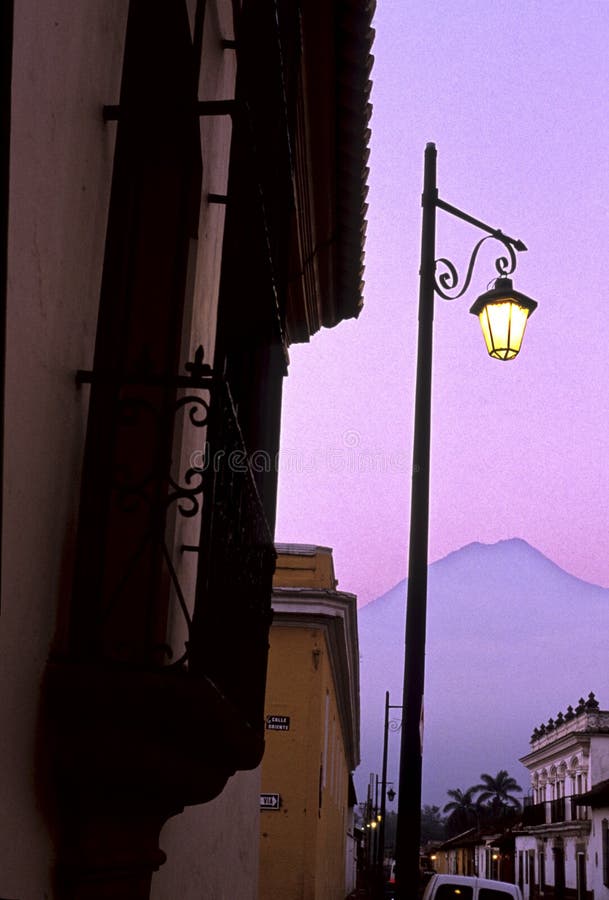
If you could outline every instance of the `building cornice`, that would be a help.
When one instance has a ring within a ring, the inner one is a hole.
[[[591,821],[588,819],[558,823],[535,825],[537,826],[524,826],[514,830],[514,834],[545,837],[583,837],[589,835],[591,830]]]
[[[518,760],[529,769],[553,763],[559,757],[581,750],[587,755],[589,748],[592,733],[577,731],[573,731],[557,738],[534,749]]]

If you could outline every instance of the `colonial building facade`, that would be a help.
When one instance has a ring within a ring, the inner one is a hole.
[[[351,776],[359,761],[359,662],[355,595],[337,591],[331,552],[328,548],[303,545],[277,545],[278,557],[273,596],[274,617],[270,638],[269,670],[266,703],[267,749],[262,766],[262,793],[260,828],[260,899],[269,900],[297,897],[307,900],[332,900],[345,897],[356,885],[356,847],[353,829],[354,790]]]
[[[359,314],[362,302],[373,2],[367,0],[59,0],[9,0],[2,4],[0,196],[0,365],[3,393],[2,612],[0,630],[0,897],[114,898],[256,897],[259,767],[264,751],[264,698],[275,550],[273,544],[282,383],[290,344]]]
[[[588,800],[590,787],[606,780],[609,773],[609,711],[601,711],[594,695],[590,694],[587,700],[581,699],[575,708],[571,706],[533,731],[530,750],[521,760],[531,773],[530,801],[525,807],[521,828],[516,837],[516,858],[518,879],[526,899],[542,895],[563,900],[570,898],[585,900],[607,896],[607,888],[604,883],[606,862],[603,853],[603,817],[592,814]]]

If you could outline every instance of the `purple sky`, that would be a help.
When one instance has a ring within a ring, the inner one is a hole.
[[[430,562],[472,541],[490,542],[521,536],[571,574],[609,587],[609,302],[606,271],[609,236],[609,1],[513,0],[377,0],[365,305],[359,319],[315,335],[310,344],[291,348],[290,374],[285,384],[277,540],[332,546],[340,588],[357,593],[362,604],[381,594],[406,575],[407,561],[423,155],[428,140],[437,143],[440,197],[526,243],[529,252],[520,255],[513,285],[539,301],[517,360],[503,363],[487,357],[478,322],[467,310],[495,275],[493,245],[480,255],[468,293],[454,304],[436,299],[430,529]],[[438,210],[437,251],[463,270],[480,233]]]

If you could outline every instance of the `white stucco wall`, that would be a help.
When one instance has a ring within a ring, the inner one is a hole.
[[[592,829],[589,840],[588,851],[588,890],[593,889],[595,900],[609,900],[609,888],[603,884],[602,819],[609,820],[609,808],[596,809],[591,811]]]
[[[35,741],[40,680],[55,632],[58,597],[69,589],[63,576],[69,565],[79,494],[79,478],[87,410],[87,392],[75,388],[75,370],[91,367],[110,187],[114,134],[102,121],[102,105],[118,100],[127,4],[120,0],[83,0],[76,5],[68,0],[19,0],[15,3],[7,318],[5,487],[3,519],[3,573],[0,630],[0,798],[0,896],[34,900],[50,897],[52,854],[50,840],[35,795]]]
[[[515,843],[515,880],[517,884],[522,886],[524,900],[528,900],[530,896],[530,885],[528,879],[528,866],[527,859],[529,851],[534,851],[535,855],[535,877],[538,884],[539,878],[538,839],[531,836],[517,836]],[[553,884],[553,876],[549,877],[551,874],[549,868],[552,864],[551,852],[548,849],[550,856],[550,860],[546,857],[546,883]],[[520,867],[524,859],[524,871],[521,879]]]
[[[609,778],[609,734],[599,734],[591,736],[590,749],[590,759],[588,781],[588,789],[599,783]]]
[[[220,796],[207,804],[188,808],[179,816],[168,821],[161,834],[160,845],[169,859],[153,878],[151,900],[237,900],[257,900],[259,847],[258,842],[260,811],[260,768],[250,772],[236,773]]]
[[[522,851],[525,868],[522,882],[524,900],[528,900],[530,896],[530,886],[528,882],[528,875],[527,852],[533,850],[535,855],[535,882],[539,884],[539,851],[542,841],[540,837],[533,835],[517,835],[515,843],[516,865],[516,883],[521,884],[519,876],[520,855]],[[565,888],[576,890],[577,885],[577,854],[587,842],[580,836],[574,836],[562,833],[565,864]],[[553,838],[548,837],[543,845],[545,854],[545,883],[549,886],[554,886],[554,856],[552,850],[554,845]],[[587,874],[587,890],[592,888],[591,865],[592,856],[589,847],[586,852]]]

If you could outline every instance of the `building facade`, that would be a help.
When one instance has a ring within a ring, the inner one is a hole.
[[[591,864],[588,882],[596,900],[608,900],[609,896],[609,779],[604,779],[596,784],[588,791],[577,798],[577,804],[588,807],[590,811],[591,827],[587,854]]]
[[[591,815],[591,808],[586,801],[591,787],[606,780],[609,774],[609,712],[600,710],[594,695],[590,694],[587,700],[581,699],[576,707],[569,706],[567,710],[534,730],[531,740],[531,750],[521,760],[531,773],[530,802],[525,806],[521,830],[516,836],[516,857],[518,880],[526,899],[542,895],[563,900],[570,898],[584,900],[606,896],[603,851],[603,813]]]
[[[264,752],[264,699],[275,551],[273,543],[282,384],[290,345],[358,314],[361,309],[373,3],[368,0],[89,0],[80,3],[9,0],[2,4],[0,179],[0,375],[2,379],[2,580],[0,632],[0,896],[102,899],[256,897],[259,766]]]
[[[513,833],[513,822],[510,816],[504,823],[498,822],[484,829],[471,828],[447,840],[434,850],[431,860],[431,868],[441,874],[475,875],[482,878],[515,883],[515,841]]]
[[[353,807],[355,803],[351,774],[359,762],[359,663],[355,596],[337,590],[330,549],[300,545],[279,545],[273,595],[274,620],[271,629],[266,705],[267,748],[263,762],[260,822],[260,897],[269,900],[298,897],[302,900],[342,900],[355,886],[356,847],[353,830]]]

